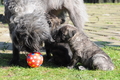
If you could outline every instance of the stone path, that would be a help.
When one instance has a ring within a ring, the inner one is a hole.
[[[87,7],[88,11],[87,9],[89,16],[89,21],[90,22],[86,23],[85,31],[90,38],[98,44],[102,46],[103,45],[119,46],[120,46],[120,9],[117,7],[120,7],[120,5],[116,5],[106,4],[108,5],[104,4],[105,5],[101,4],[96,4],[98,5],[87,5]]]
[[[88,21],[85,25],[85,32],[88,36],[93,41],[101,47],[106,46],[120,46],[120,9],[120,5],[111,5],[109,4],[105,5],[101,4],[93,5],[95,4],[90,5],[92,4],[87,4],[87,11],[89,15],[89,23]],[[1,27],[0,30],[0,53],[11,53],[12,48],[11,45],[11,40],[9,34],[8,28],[6,27]],[[1,26],[7,25],[0,23]],[[67,22],[70,23],[72,22]]]

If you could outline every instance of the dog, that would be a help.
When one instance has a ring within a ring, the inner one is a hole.
[[[46,15],[44,15],[44,13],[47,14],[50,12],[60,18],[64,21],[65,19],[65,13],[68,12],[70,17],[70,18],[75,26],[80,30],[82,30],[85,22],[87,21],[87,14],[85,6],[83,0],[54,0],[56,1],[51,0],[47,1],[49,0],[4,0],[5,12],[5,17],[9,26],[10,35],[12,40],[13,50],[13,57],[10,63],[11,64],[15,65],[19,63],[19,53],[21,50],[29,52],[32,52],[39,51],[40,45],[38,45],[47,40],[51,42],[53,42],[54,41],[51,36],[50,29],[46,19]],[[38,19],[36,20],[37,19],[32,20],[34,17]],[[36,29],[36,31],[33,30]],[[38,23],[40,22],[41,24]],[[34,25],[31,24],[33,23]],[[37,30],[37,34],[36,32]],[[41,26],[43,27],[40,27]]]
[[[47,59],[50,59],[48,60],[54,63],[59,66],[67,66],[70,62],[70,61],[72,58],[72,53],[68,44],[66,43],[57,43],[56,41],[51,43],[52,42],[45,41],[45,50],[46,48]],[[60,26],[63,22],[63,20],[59,18],[52,14],[48,14],[47,17],[48,22],[50,27],[52,37],[54,38],[56,35],[58,26]]]
[[[42,42],[47,40],[51,42],[53,41],[51,40],[53,40],[50,32],[49,25],[47,21],[46,14],[45,12],[41,12],[43,11],[42,8],[38,8],[40,9],[37,11],[37,7],[36,6],[33,12],[29,12],[32,10],[25,11],[27,10],[22,11],[20,11],[24,9],[24,7],[30,6],[31,7],[35,6],[35,4],[31,5],[33,4],[31,3],[27,5],[28,4],[24,4],[20,1],[22,0],[8,0],[8,3],[6,3],[5,10],[5,16],[7,20],[9,27],[10,34],[12,41],[13,45],[12,43],[13,49],[13,57],[11,61],[10,60],[10,65],[18,65],[19,63],[19,55],[20,51],[32,52],[36,52],[40,50]],[[28,0],[24,0],[23,2],[25,1],[29,3]],[[23,8],[19,8],[21,6],[23,6]],[[27,6],[24,6],[25,5]]]
[[[81,31],[80,33],[78,29],[71,25],[66,25],[68,24],[61,25],[61,19],[60,19],[57,17],[53,15],[48,16],[49,24],[51,28],[52,37],[54,38],[55,42],[50,44],[51,43],[47,43],[46,46],[46,50],[47,54],[48,54],[52,53],[53,55],[53,62],[58,65],[67,66],[68,64],[70,69],[71,68],[70,64],[71,64],[73,64],[72,65],[72,69],[74,65],[78,62],[82,63],[83,66],[81,66],[77,67],[81,70],[86,70],[86,68],[90,69],[94,69],[109,70],[113,70],[114,68],[114,66],[109,56],[99,48],[99,47],[89,40],[89,38]],[[75,52],[76,57],[73,57],[73,56]],[[99,60],[104,62],[101,62],[103,63],[98,62]],[[77,60],[77,62],[73,62],[73,61]],[[76,59],[72,61],[71,61],[71,60],[72,59]],[[76,45],[73,44],[75,44],[77,43],[78,44]],[[77,45],[79,44],[79,46],[77,46]],[[71,47],[68,46],[71,45]],[[95,50],[92,49],[96,48],[95,49]],[[71,51],[72,49],[72,53]],[[70,63],[70,61],[72,62]],[[89,48],[90,47],[92,48]],[[79,51],[81,52],[78,52]]]
[[[86,36],[82,30],[80,31],[75,27],[71,25],[64,24],[64,26],[63,24],[60,28],[59,26],[58,33],[56,34],[55,41],[60,42],[68,43],[73,54],[71,61],[68,65],[68,68],[71,69],[79,62],[84,66],[82,66],[77,67],[81,70],[84,70],[88,68],[88,69],[92,69],[107,70],[112,70],[114,69],[114,65],[111,60],[109,56],[101,49]]]

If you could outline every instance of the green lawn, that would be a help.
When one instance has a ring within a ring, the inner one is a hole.
[[[12,80],[57,80],[55,79],[62,80],[119,80],[120,78],[120,47],[106,47],[102,48],[112,59],[115,66],[115,70],[111,71],[105,71],[95,70],[91,70],[81,71],[75,68],[70,70],[65,67],[58,67],[55,65],[51,63],[44,60],[44,61],[43,65],[37,68],[31,68],[27,66],[26,59],[25,55],[21,54],[21,63],[20,61],[21,66],[9,66],[8,63],[11,58],[11,54],[0,54],[0,79],[3,80],[9,80],[7,79]]]
[[[0,49],[0,80],[120,80],[120,46],[109,45],[109,43],[117,42],[116,43],[120,41],[120,35],[118,38],[117,33],[112,33],[114,28],[116,32],[118,31],[119,33],[120,29],[120,17],[118,13],[119,12],[120,12],[119,6],[120,8],[120,4],[91,4],[87,4],[88,10],[88,12],[90,16],[90,23],[89,21],[86,25],[86,32],[87,34],[88,32],[89,37],[92,35],[89,35],[90,34],[94,35],[90,38],[96,42],[103,42],[99,45],[103,45],[102,48],[111,58],[115,66],[115,70],[111,71],[90,70],[82,71],[81,71],[76,68],[70,70],[65,67],[59,67],[45,60],[42,66],[37,68],[31,68],[27,65],[26,60],[26,56],[23,54],[20,55],[21,59],[20,62],[20,66],[9,66],[8,64],[11,58],[12,58],[12,54],[10,50],[10,53],[5,47],[7,46],[4,44],[3,48]],[[0,6],[0,14],[3,14],[4,12],[4,8]],[[4,24],[0,23],[0,26],[6,26],[8,25]],[[113,12],[109,9],[111,9],[114,8],[113,10],[117,10]],[[100,35],[101,33],[105,34],[107,35]],[[108,12],[111,15],[109,16],[108,17]],[[109,8],[107,8],[111,5],[113,5]],[[109,42],[104,42],[103,40],[107,41]],[[97,32],[99,32],[99,34],[98,36]],[[107,22],[104,22],[105,19]],[[117,5],[117,9],[115,6]],[[103,8],[104,9],[106,10],[103,11]],[[107,12],[105,12],[105,11],[109,11]],[[112,36],[110,36],[108,35],[112,35]],[[115,37],[112,37],[113,35]],[[44,51],[43,54],[45,54]],[[120,45],[119,42],[118,44]],[[114,20],[113,18],[114,16]],[[114,35],[112,34],[116,34]],[[117,11],[117,14],[116,12]],[[101,18],[102,17],[104,18]],[[108,21],[107,20],[108,18]],[[108,33],[110,34],[107,34]],[[111,42],[112,41],[114,42]]]

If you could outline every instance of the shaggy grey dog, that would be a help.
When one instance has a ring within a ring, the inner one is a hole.
[[[52,42],[53,40],[51,36],[51,34],[49,26],[47,23],[46,17],[45,13],[51,13],[62,19],[64,22],[65,13],[68,12],[73,23],[80,31],[84,25],[85,21],[87,21],[87,15],[85,7],[83,0],[4,0],[5,10],[5,16],[7,20],[8,25],[9,23],[9,28],[11,37],[13,44],[13,57],[11,61],[11,64],[15,64],[14,65],[18,64],[19,60],[19,52],[22,50],[30,52],[34,52],[39,51],[40,46],[38,45],[44,41],[48,40],[48,41]]]
[[[17,20],[13,20],[16,19],[18,18],[16,17],[15,18],[13,17],[10,19],[11,21],[9,29],[10,29],[10,34],[12,39],[13,45],[13,57],[14,57],[14,54],[16,59],[17,58],[18,61],[18,56],[16,56],[19,52],[20,51],[35,52],[39,51],[41,47],[40,45],[41,45],[43,41],[48,41],[52,42],[53,40],[52,41],[52,36],[50,35],[50,31],[49,26],[46,19],[45,15],[40,12],[40,13],[35,12],[37,13],[35,14],[31,14],[33,13],[25,15],[24,15],[19,18],[18,19],[18,22],[16,22]],[[13,64],[13,61],[15,61],[17,60],[14,60],[14,58],[13,58],[12,62]],[[14,25],[15,24],[17,25]]]
[[[22,1],[24,2],[19,2],[23,0],[9,0],[8,0],[7,4],[6,2],[5,11],[5,16],[9,25],[9,29],[11,38],[12,39],[13,47],[13,57],[10,63],[10,64],[14,64],[15,65],[19,64],[19,53],[20,51],[35,52],[39,51],[41,47],[40,45],[42,42],[47,40],[52,42],[53,41],[51,35],[49,27],[49,23],[48,25],[46,15],[44,12],[41,11],[43,11],[41,7],[40,8],[36,7],[38,6],[34,7],[36,5],[28,2],[28,0],[24,0]],[[27,9],[27,5],[29,9],[29,6],[31,4],[32,9],[33,7],[35,8],[31,13],[31,10]],[[20,7],[21,5],[21,9]],[[25,9],[27,10],[24,10]]]
[[[83,70],[87,68],[89,69],[93,69],[108,70],[113,70],[114,68],[114,66],[109,56],[95,44],[91,41],[89,39],[83,32],[84,31],[80,31],[75,27],[71,25],[62,25],[62,26],[59,30],[58,28],[58,32],[55,39],[56,39],[57,42],[61,42],[68,43],[72,51],[73,55],[72,59],[68,67],[69,68],[71,69],[72,68],[76,65],[77,62],[79,62],[84,66],[79,66],[79,69]]]

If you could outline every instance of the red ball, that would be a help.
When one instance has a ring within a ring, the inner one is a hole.
[[[29,66],[34,68],[37,67],[41,66],[43,62],[43,57],[41,53],[37,52],[33,53],[29,53],[27,57],[27,62]]]

